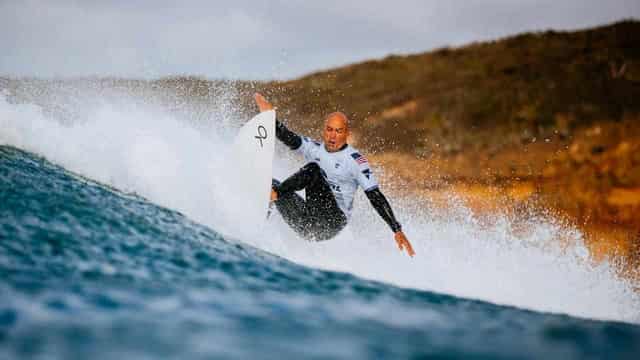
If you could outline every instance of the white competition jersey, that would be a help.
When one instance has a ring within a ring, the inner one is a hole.
[[[318,164],[323,171],[335,197],[339,206],[348,218],[350,218],[355,193],[359,185],[365,191],[377,188],[378,184],[374,177],[367,160],[359,151],[349,145],[337,152],[328,152],[323,144],[302,136],[302,145],[297,149],[304,157],[307,162],[314,162]]]

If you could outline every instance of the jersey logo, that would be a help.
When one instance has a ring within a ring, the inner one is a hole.
[[[368,180],[369,178],[370,180],[371,173],[370,169],[366,169],[362,171],[362,172]]]
[[[332,182],[328,182],[329,185],[332,190],[336,192],[340,193],[341,191],[340,185],[338,185]]]
[[[335,163],[335,167],[337,170],[340,166],[340,163]]]
[[[359,164],[363,164],[368,162],[368,161],[364,156],[357,152],[353,153],[352,152],[351,157]]]

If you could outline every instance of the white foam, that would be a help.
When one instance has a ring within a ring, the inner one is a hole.
[[[581,317],[640,322],[640,298],[628,281],[616,275],[614,267],[606,263],[596,265],[589,261],[580,232],[547,219],[537,218],[517,219],[518,230],[509,216],[497,214],[490,225],[482,225],[465,207],[453,200],[447,213],[409,200],[391,199],[391,203],[417,253],[413,260],[398,251],[390,231],[368,204],[368,200],[361,194],[357,199],[351,226],[355,241],[335,240],[323,243],[309,243],[295,237],[276,215],[270,226],[243,236],[242,241],[300,263],[321,268],[351,272],[360,276],[406,287],[429,290],[541,311],[563,313]],[[69,170],[129,192],[135,192],[161,205],[181,211],[193,219],[225,233],[232,233],[237,227],[248,228],[247,219],[229,219],[225,211],[234,201],[234,195],[225,191],[225,168],[232,165],[225,162],[230,129],[235,126],[225,104],[212,111],[210,122],[226,126],[197,126],[179,119],[142,100],[126,97],[117,101],[75,101],[73,106],[83,103],[91,104],[81,111],[87,118],[63,124],[47,116],[38,106],[10,104],[5,98],[0,98],[0,142],[40,154]],[[275,165],[277,177],[283,178],[301,164],[287,155],[278,159]]]

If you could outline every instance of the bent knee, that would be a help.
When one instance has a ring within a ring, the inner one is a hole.
[[[321,169],[318,163],[314,162],[309,162],[311,163],[307,163],[303,168],[308,171],[320,171]]]

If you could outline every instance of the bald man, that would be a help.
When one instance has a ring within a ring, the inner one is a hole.
[[[362,188],[373,206],[394,233],[395,240],[400,250],[406,250],[411,257],[415,254],[410,243],[402,231],[387,200],[380,190],[366,158],[357,150],[346,143],[349,135],[348,119],[342,112],[333,112],[326,117],[322,135],[322,143],[297,135],[276,119],[276,137],[291,149],[300,152],[308,163],[298,171],[282,182],[273,179],[271,199],[287,224],[297,233],[305,239],[320,241],[333,238],[347,225],[352,209],[354,196],[358,187]],[[254,97],[261,113],[274,108],[261,94],[256,93]],[[295,191],[305,190],[306,200],[299,196]]]

